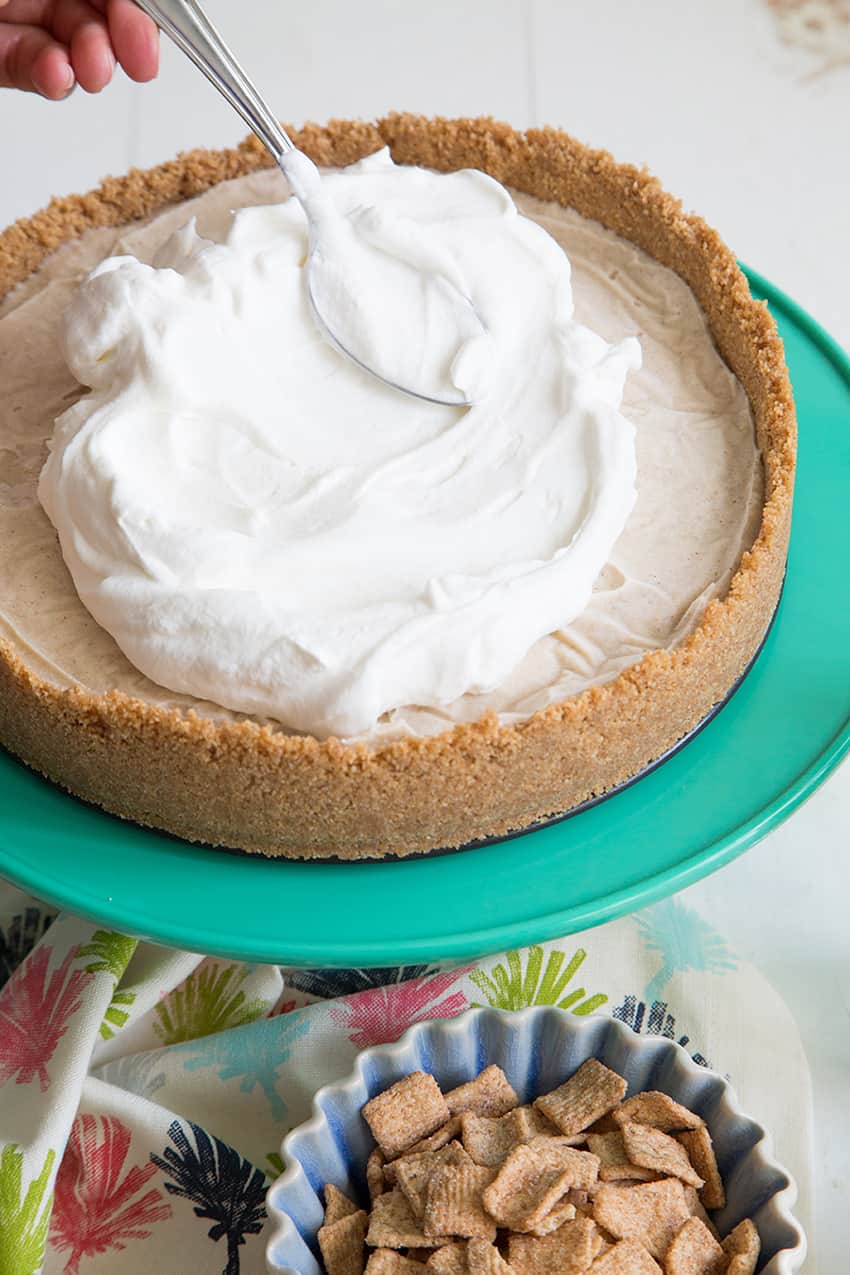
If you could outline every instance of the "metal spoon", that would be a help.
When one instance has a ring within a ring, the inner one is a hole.
[[[351,350],[357,345],[355,333],[332,329],[321,310],[322,286],[317,274],[322,264],[318,253],[317,216],[320,202],[324,216],[328,215],[327,203],[319,199],[318,171],[306,155],[295,146],[196,0],[136,0],[137,5],[179,46],[242,117],[277,162],[306,213],[310,228],[310,244],[308,262],[308,288],[313,312],[321,330],[334,347],[359,366],[393,387],[416,397],[453,406],[468,406],[470,402],[461,391],[424,385],[403,384],[371,367]],[[443,294],[468,333],[483,335],[485,330],[469,299],[445,280]],[[408,324],[404,313],[392,317],[393,324],[397,329]]]

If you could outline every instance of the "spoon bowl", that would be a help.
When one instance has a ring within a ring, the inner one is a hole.
[[[401,288],[401,305],[389,305],[378,284],[379,270],[370,276],[361,259],[355,276],[344,252],[329,256],[328,246],[358,246],[350,219],[337,211],[325,194],[318,168],[292,141],[196,0],[136,0],[137,5],[172,39],[243,118],[280,167],[307,216],[309,227],[307,281],[312,313],[323,336],[341,355],[394,389],[425,401],[461,408],[471,406],[471,398],[450,379],[454,360],[443,355],[436,370],[415,356],[413,376],[389,365],[376,366],[375,357],[364,350],[364,336],[371,337],[375,350],[388,349],[399,333],[416,329],[411,300],[417,294],[416,280]],[[450,281],[443,277],[432,291],[441,297],[437,326],[458,335],[456,354],[468,343],[486,339],[486,330],[470,299]],[[370,246],[377,262],[382,249]]]

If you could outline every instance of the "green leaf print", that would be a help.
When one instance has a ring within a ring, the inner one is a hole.
[[[271,1152],[266,1155],[266,1161],[271,1167],[271,1172],[266,1171],[266,1177],[275,1178],[282,1174],[284,1168],[282,1158],[280,1154],[276,1152]]]
[[[95,958],[85,968],[88,973],[108,972],[112,975],[116,988],[123,975],[137,946],[137,940],[115,931],[97,930],[88,944],[80,946],[77,952],[78,957],[90,956]],[[135,993],[128,991],[115,991],[99,1030],[102,1039],[111,1039],[129,1018],[129,1010],[135,999]]]
[[[248,1000],[242,986],[251,973],[245,966],[226,965],[222,967],[212,960],[200,966],[164,1000],[155,1007],[156,1019],[153,1024],[155,1032],[166,1045],[189,1041],[231,1028],[245,1025],[265,1016],[268,1007],[260,997]]]
[[[598,993],[588,997],[583,987],[575,988],[566,995],[562,994],[588,955],[584,949],[577,949],[562,972],[566,953],[558,948],[550,952],[544,970],[543,961],[544,952],[541,946],[535,945],[522,952],[511,951],[506,954],[506,964],[499,963],[488,972],[476,969],[468,976],[484,994],[488,1005],[494,1008],[514,1010],[533,1005],[554,1005],[580,1016],[588,1015],[608,1000],[607,994]],[[523,954],[526,956],[525,970],[522,963]],[[481,1007],[480,1002],[471,1002],[475,1006]]]
[[[137,945],[137,940],[114,931],[97,930],[89,943],[78,947],[77,957],[91,956],[96,958],[85,967],[87,972],[94,973],[109,971],[117,983],[123,975]]]
[[[111,1039],[121,1027],[123,1027],[129,1017],[129,1010],[135,1000],[135,993],[128,991],[119,990],[115,992],[99,1029],[100,1035],[103,1039]],[[122,1010],[121,1006],[127,1006]]]
[[[4,1146],[0,1160],[0,1269],[4,1275],[33,1275],[40,1270],[43,1262],[53,1195],[46,1191],[55,1159],[55,1150],[49,1150],[40,1174],[29,1185],[22,1196],[23,1156],[15,1143]]]

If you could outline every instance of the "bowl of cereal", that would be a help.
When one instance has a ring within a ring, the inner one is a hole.
[[[638,1036],[621,1023],[604,1017],[579,1018],[551,1006],[506,1013],[485,1008],[415,1025],[397,1042],[362,1050],[349,1077],[317,1091],[311,1118],[286,1136],[282,1148],[284,1171],[268,1190],[268,1269],[280,1275],[511,1275],[756,1275],[793,1275],[806,1255],[806,1238],[791,1212],[798,1192],[792,1176],[775,1162],[767,1131],[741,1111],[733,1089],[722,1076],[696,1064],[682,1048],[670,1040]]]

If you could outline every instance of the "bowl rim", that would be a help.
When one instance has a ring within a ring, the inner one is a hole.
[[[463,1035],[473,1023],[490,1018],[517,1024],[518,1028],[539,1018],[558,1016],[567,1028],[579,1037],[587,1035],[602,1019],[626,1049],[638,1053],[651,1047],[677,1058],[688,1074],[698,1079],[709,1077],[721,1085],[726,1100],[739,1118],[749,1124],[757,1136],[749,1153],[758,1155],[760,1169],[781,1174],[788,1183],[769,1198],[768,1203],[777,1210],[779,1217],[796,1236],[796,1243],[775,1254],[775,1275],[796,1275],[807,1255],[807,1236],[792,1211],[799,1195],[796,1177],[776,1160],[771,1133],[756,1119],[744,1112],[732,1082],[717,1070],[697,1063],[682,1045],[664,1036],[638,1034],[625,1024],[603,1013],[580,1016],[551,1005],[535,1005],[516,1010],[503,1010],[484,1006],[470,1008],[453,1017],[425,1019],[411,1025],[397,1040],[365,1047],[358,1052],[347,1075],[318,1087],[313,1096],[310,1116],[286,1134],[281,1143],[282,1172],[268,1187],[265,1200],[269,1223],[265,1248],[266,1268],[273,1275],[301,1275],[293,1268],[273,1261],[271,1250],[295,1231],[294,1223],[284,1209],[275,1203],[275,1196],[286,1189],[301,1170],[300,1162],[291,1145],[307,1133],[317,1134],[329,1124],[321,1102],[332,1095],[343,1093],[362,1081],[366,1061],[375,1057],[390,1058],[404,1053],[411,1042],[437,1028]]]

